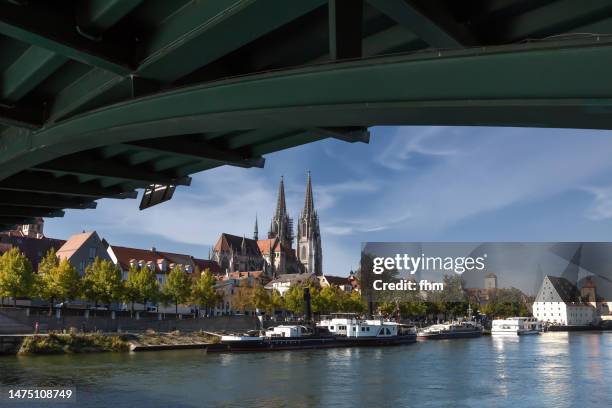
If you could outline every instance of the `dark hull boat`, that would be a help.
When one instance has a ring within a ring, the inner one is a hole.
[[[233,336],[223,336],[220,344],[208,348],[208,351],[231,351],[235,352],[244,351],[273,351],[292,350],[355,347],[368,347],[390,346],[408,344],[416,342],[416,334],[411,335],[407,334],[402,336],[390,336],[385,338],[373,337],[365,337],[357,338],[329,336],[330,337],[305,336],[301,337],[255,337]]]
[[[426,339],[430,340],[443,339],[470,338],[479,337],[483,334],[482,326],[471,322],[461,322],[463,323],[440,324],[431,326],[423,330],[419,331],[417,335],[418,339]]]
[[[254,335],[230,336],[222,336],[220,344],[209,347],[207,351],[269,351],[315,349],[347,347],[372,347],[402,345],[416,342],[416,331],[414,326],[400,324],[393,322],[386,322],[380,319],[374,320],[357,319],[353,316],[341,316],[321,321],[317,326],[285,325],[280,325]]]

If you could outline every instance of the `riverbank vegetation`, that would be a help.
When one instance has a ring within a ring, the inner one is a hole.
[[[157,332],[152,330],[148,330],[143,333],[135,334],[131,343],[142,346],[171,345],[207,344],[214,343],[218,343],[221,337],[209,334],[203,331],[185,332],[176,331],[165,333]]]
[[[99,333],[80,333],[72,332],[67,334],[55,333],[50,333],[47,335],[39,335],[26,337],[20,349],[18,354],[23,355],[50,354],[83,353],[98,352],[112,352],[129,351],[129,343],[125,337],[117,335],[106,335]]]

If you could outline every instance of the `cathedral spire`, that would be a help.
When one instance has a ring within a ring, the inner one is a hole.
[[[284,183],[284,178],[281,176],[278,193],[277,205],[276,210],[271,222],[270,231],[267,238],[279,238],[280,242],[287,247],[291,249],[293,238],[293,220],[289,217],[286,206]]]
[[[276,217],[281,217],[287,213],[286,206],[285,194],[284,185],[284,179],[282,175],[281,177],[279,187],[277,202],[276,212],[275,213]]]
[[[254,240],[258,240],[258,224],[257,213],[256,216],[254,228],[254,232],[253,237]]]
[[[302,216],[307,216],[314,213],[314,201],[313,197],[311,179],[311,174],[309,170],[307,173],[307,183],[305,197],[304,208],[302,214]]]

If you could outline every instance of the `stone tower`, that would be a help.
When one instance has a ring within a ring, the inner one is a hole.
[[[300,262],[304,267],[306,273],[314,273],[317,275],[322,275],[322,260],[321,239],[318,216],[315,210],[310,172],[308,172],[304,206],[298,222],[297,235],[297,255]]]
[[[281,244],[288,248],[292,248],[293,236],[293,222],[287,213],[283,177],[281,177],[279,188],[276,211],[272,219],[268,238],[278,238]]]

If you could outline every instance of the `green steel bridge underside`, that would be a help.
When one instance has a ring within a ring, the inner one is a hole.
[[[596,0],[206,0],[90,0],[68,1],[0,0],[0,228],[32,221],[33,217],[60,217],[66,208],[95,208],[97,198],[136,198],[137,190],[154,185],[189,186],[191,174],[224,165],[261,168],[268,153],[330,137],[350,142],[368,142],[368,127],[376,125],[458,125],[612,129],[612,1]]]

